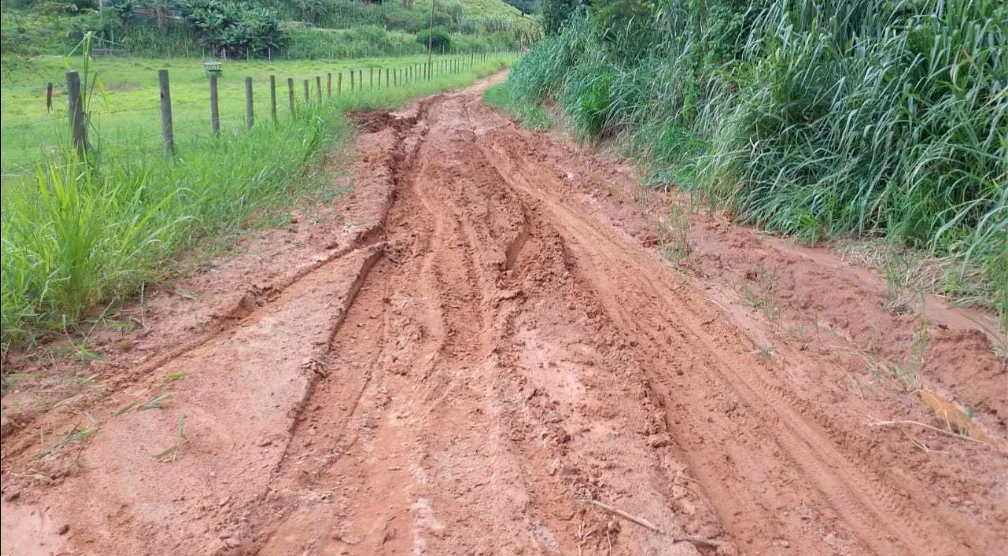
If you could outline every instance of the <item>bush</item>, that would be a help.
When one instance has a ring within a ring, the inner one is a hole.
[[[352,29],[334,30],[307,28],[303,26],[288,26],[287,29],[291,36],[286,51],[291,57],[312,59],[327,58],[351,58],[369,56],[403,55],[422,52],[426,50],[416,42],[413,35],[397,31],[390,31],[378,26],[364,26]]]
[[[560,97],[564,108],[577,128],[589,136],[600,136],[606,128],[610,118],[612,104],[611,91],[614,69],[601,55],[590,53],[582,58],[567,74]]]
[[[436,27],[432,30],[422,30],[416,34],[416,41],[421,44],[426,48],[430,48],[435,52],[447,52],[451,51],[451,39],[446,29],[442,27]]]
[[[574,13],[576,4],[574,0],[543,0],[543,22],[545,30],[548,35],[554,35],[560,32],[566,22]]]
[[[245,2],[231,2],[225,3],[218,0],[187,0],[182,7],[182,13],[192,32],[201,45],[209,47],[217,53],[233,57],[242,57],[248,55],[264,55],[271,51],[279,51],[289,39],[288,33],[281,27],[278,13],[272,8]]]
[[[107,5],[110,10],[116,15],[120,22],[126,23],[132,20],[137,4],[135,0],[110,0]]]

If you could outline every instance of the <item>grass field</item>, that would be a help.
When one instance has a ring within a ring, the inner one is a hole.
[[[210,136],[209,85],[201,62],[194,59],[153,60],[130,58],[106,58],[91,62],[90,71],[96,74],[105,92],[95,91],[91,105],[93,127],[88,133],[106,148],[129,147],[153,148],[160,140],[160,116],[157,70],[169,69],[173,107],[173,123],[177,140]],[[0,166],[5,176],[32,172],[35,164],[67,143],[67,99],[64,93],[66,70],[82,70],[81,58],[41,57],[11,67],[5,62],[0,98],[0,136],[2,140],[2,158]],[[335,96],[339,72],[344,72],[343,95],[349,96],[349,70],[363,70],[365,89],[356,88],[355,95],[340,102],[367,103],[396,98],[415,89],[383,92],[376,97],[370,85],[369,70],[399,69],[427,62],[426,55],[397,58],[368,58],[326,63],[321,61],[225,62],[219,82],[219,96],[222,131],[243,129],[244,125],[244,78],[249,75],[254,81],[254,98],[257,120],[265,123],[269,118],[269,74],[277,75],[279,115],[288,118],[286,78],[294,78],[297,99],[302,100],[302,80],[310,79],[312,99],[316,93],[315,76],[321,76],[325,93],[327,72],[333,74],[333,92]],[[55,92],[51,112],[46,109],[46,85],[54,83]],[[435,61],[463,58],[436,56]]]
[[[215,138],[210,132],[207,80],[200,64],[176,61],[101,60],[89,69],[103,81],[106,94],[93,93],[91,141],[96,155],[80,163],[68,148],[65,96],[56,97],[52,114],[44,111],[45,82],[61,83],[66,66],[60,59],[40,59],[30,67],[4,68],[2,130],[2,348],[29,343],[50,332],[73,331],[85,311],[94,306],[112,308],[147,282],[160,280],[176,270],[179,251],[253,225],[298,197],[317,193],[330,177],[318,162],[351,135],[345,111],[392,108],[419,97],[470,83],[503,67],[509,60],[503,57],[480,62],[458,73],[445,73],[398,88],[369,90],[303,104],[301,80],[318,75],[331,71],[349,71],[350,66],[291,63],[237,63],[225,65],[220,90],[222,134]],[[161,66],[171,71],[177,155],[166,157],[161,143],[156,71]],[[277,74],[278,84],[293,76],[297,81],[298,110],[292,118],[286,103],[286,91],[278,91],[279,121],[274,125],[269,116],[269,74]],[[255,79],[256,124],[251,131],[244,130],[244,76]],[[355,61],[352,68],[409,66],[420,58]]]

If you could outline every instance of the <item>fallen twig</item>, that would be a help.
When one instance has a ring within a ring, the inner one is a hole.
[[[642,518],[637,517],[624,511],[596,500],[589,500],[586,502],[600,508],[610,513],[621,517],[648,529],[654,532],[661,533],[661,531],[657,526]]]
[[[687,542],[697,545],[715,548],[722,546],[723,542],[700,537],[681,535],[674,535],[666,533],[658,527],[645,519],[635,516],[617,508],[596,500],[586,500],[585,503],[595,506],[611,514],[618,516],[652,531],[667,537],[674,543],[683,542]]]
[[[897,420],[885,421],[869,416],[872,421],[871,426],[913,425],[920,427],[948,436],[971,442],[982,444],[997,448],[994,444],[973,438],[967,435],[959,434],[923,423],[917,421],[907,420]]]

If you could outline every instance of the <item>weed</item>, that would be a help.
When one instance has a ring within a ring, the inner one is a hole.
[[[139,404],[139,401],[134,401],[121,408],[114,413],[114,416],[117,417],[121,416],[127,413]]]
[[[153,456],[157,461],[164,463],[174,463],[177,459],[183,446],[187,439],[184,426],[184,415],[179,415],[178,426],[177,442],[163,451]]]
[[[532,129],[548,129],[552,124],[550,114],[536,101],[531,101],[525,98],[519,97],[512,92],[511,88],[504,84],[499,84],[486,90],[483,98],[486,103],[499,108]]]
[[[658,223],[658,239],[660,247],[668,260],[675,264],[688,256],[690,252],[690,246],[688,236],[690,225],[689,214],[680,203],[672,202],[669,207],[668,216]]]
[[[917,332],[906,356],[900,363],[889,365],[889,369],[892,373],[902,384],[906,390],[911,391],[916,390],[920,384],[920,372],[925,362],[925,358],[930,342],[927,320],[922,316],[920,320]]]
[[[906,282],[904,272],[897,268],[896,264],[898,259],[892,258],[888,258],[885,264],[886,288],[886,295],[885,308],[893,314],[905,314],[908,310],[908,306],[904,299],[905,285]]]
[[[803,323],[799,323],[787,328],[787,333],[798,342],[800,351],[806,351],[814,339],[811,333],[808,331]]]
[[[42,448],[37,456],[39,459],[55,453],[70,444],[81,442],[94,435],[100,430],[98,426],[93,420],[91,416],[92,426],[85,428],[81,428],[79,424],[74,424],[69,430],[58,438],[56,442],[47,447]]]
[[[168,384],[177,381],[181,380],[187,377],[189,373],[183,372],[173,373],[168,375],[163,379],[162,384]]]
[[[157,396],[145,403],[138,406],[139,411],[140,410],[161,409],[165,407],[166,402],[172,397],[172,393],[168,392]]]
[[[781,312],[775,294],[778,276],[776,267],[765,267],[759,262],[747,275],[757,279],[757,289],[755,290],[746,285],[741,286],[741,294],[751,307],[759,309],[768,322],[775,323],[779,321]]]

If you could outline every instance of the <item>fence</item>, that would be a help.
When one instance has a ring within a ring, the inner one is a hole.
[[[413,83],[429,80],[442,75],[460,73],[490,59],[492,54],[484,52],[460,56],[449,56],[393,68],[368,68],[366,90],[401,88]],[[326,72],[324,93],[322,75],[315,75],[313,80],[303,78],[301,91],[305,105],[348,93],[356,93],[365,91],[365,74],[362,68],[334,72]],[[80,75],[75,71],[66,72],[69,122],[72,142],[79,156],[83,158],[89,150]],[[173,126],[170,79],[168,70],[162,69],[158,71],[161,124],[161,133],[166,153],[170,155],[175,154],[175,138]],[[208,72],[210,128],[213,135],[220,135],[220,112],[217,74]],[[245,127],[252,129],[256,121],[253,77],[244,77],[245,112]],[[269,113],[271,121],[275,123],[278,119],[277,77],[273,73],[268,80],[270,106]],[[288,77],[286,81],[287,91],[287,102],[292,116],[297,115],[298,105],[296,98],[294,78]],[[494,55],[513,53],[502,51]],[[51,102],[51,96],[47,96],[47,102]],[[348,78],[344,81],[344,72]]]

